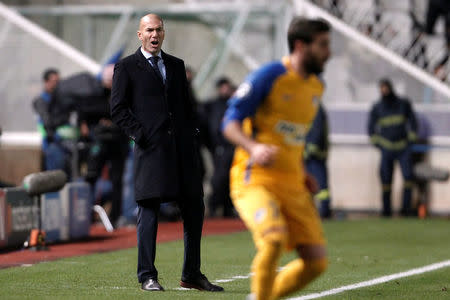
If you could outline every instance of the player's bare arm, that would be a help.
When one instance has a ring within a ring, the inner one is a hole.
[[[247,151],[250,155],[251,159],[253,162],[262,166],[269,166],[275,161],[278,151],[278,147],[272,145],[259,143],[249,137],[244,133],[242,129],[241,122],[234,120],[227,123],[223,131],[226,138],[234,144],[241,147]]]
[[[305,184],[311,194],[316,194],[319,190],[319,185],[315,177],[308,173],[305,173]]]

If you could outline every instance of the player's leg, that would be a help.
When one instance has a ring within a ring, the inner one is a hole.
[[[288,199],[289,203],[282,203],[282,212],[285,217],[289,232],[288,248],[295,248],[300,257],[288,263],[276,277],[273,288],[272,299],[277,299],[304,288],[308,284],[326,270],[327,266],[326,250],[325,241],[319,216],[310,195],[305,192],[294,197],[285,196],[283,199]]]
[[[254,273],[251,284],[251,292],[255,295],[257,300],[271,299],[272,290],[276,274],[279,258],[280,257],[284,247],[282,238],[273,237],[276,235],[281,236],[285,234],[281,229],[275,228],[261,237],[261,241],[258,243],[257,252],[252,263],[252,272]]]
[[[252,233],[256,245],[257,251],[252,264],[252,271],[254,275],[251,282],[251,291],[255,299],[260,300],[271,299],[272,288],[279,259],[284,248],[287,238],[287,228],[283,217],[280,212],[279,205],[274,196],[263,187],[252,187],[247,189],[237,197],[233,196],[234,204],[239,214],[246,224]]]
[[[299,245],[296,249],[299,255],[299,258],[292,261],[286,265],[283,269],[276,277],[273,289],[272,299],[278,299],[294,292],[300,290],[326,270],[327,266],[326,249],[325,245]]]

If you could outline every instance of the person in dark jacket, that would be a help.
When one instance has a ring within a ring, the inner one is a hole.
[[[112,120],[135,142],[134,155],[135,197],[138,203],[137,233],[138,237],[138,279],[144,291],[164,291],[158,280],[158,272],[155,266],[156,238],[158,223],[158,212],[162,202],[177,201],[183,219],[185,254],[180,286],[209,291],[223,291],[221,287],[211,284],[200,271],[200,252],[202,228],[204,215],[203,190],[200,176],[196,121],[192,102],[188,95],[187,83],[184,62],[180,59],[165,53],[161,49],[165,34],[163,21],[159,15],[150,14],[141,18],[139,28],[137,33],[142,45],[135,53],[121,60],[115,66],[112,89],[111,106]]]
[[[56,89],[54,95],[57,100],[73,104],[78,116],[78,121],[80,128],[81,138],[87,140],[91,140],[91,146],[87,158],[87,173],[85,177],[88,182],[94,187],[97,180],[101,175],[104,166],[108,165],[108,174],[112,184],[111,203],[111,210],[108,216],[114,226],[121,214],[122,192],[122,182],[126,157],[128,152],[128,137],[123,133],[119,127],[112,123],[111,119],[109,102],[110,98],[113,72],[114,65],[106,65],[99,76],[95,76],[89,73],[79,73],[62,80]]]
[[[330,203],[331,201],[328,183],[327,161],[329,144],[328,135],[328,122],[326,112],[322,104],[320,104],[315,118],[310,130],[307,135],[306,139],[304,155],[305,165],[308,173],[316,178],[320,190],[315,194],[315,198],[319,203],[319,213],[322,218],[330,218],[331,214]]]
[[[441,15],[444,19],[444,34],[446,41],[446,47],[445,52],[443,56],[434,67],[434,69],[439,69],[443,67],[447,62],[449,58],[450,48],[450,1],[446,0],[429,0],[428,5],[426,19],[425,28],[425,32],[430,35],[434,34],[435,24]]]
[[[368,132],[372,144],[376,146],[381,152],[381,160],[380,173],[382,185],[383,216],[392,216],[391,202],[392,178],[394,162],[398,161],[400,165],[404,181],[403,196],[401,215],[408,216],[411,212],[411,204],[413,177],[410,144],[416,140],[417,124],[414,112],[408,100],[400,98],[396,95],[391,82],[389,79],[381,79],[379,84],[381,95],[381,100],[374,104],[369,114]]]
[[[202,127],[205,132],[205,142],[206,146],[212,155],[213,161],[213,174],[211,179],[212,193],[209,198],[208,205],[209,217],[216,217],[218,208],[223,208],[222,215],[225,217],[234,217],[233,207],[230,196],[229,183],[229,175],[234,153],[234,146],[225,139],[221,131],[221,123],[225,112],[227,108],[227,102],[234,92],[235,88],[230,79],[221,76],[216,82],[216,86],[217,96],[203,105],[201,111],[203,127]]]
[[[411,44],[405,52],[403,56],[411,56],[413,53],[413,61],[417,63],[422,67],[428,69],[427,46],[427,39],[423,39],[425,35],[434,35],[436,24],[441,16],[444,20],[444,34],[446,47],[443,52],[443,55],[433,67],[433,73],[440,74],[445,67],[448,61],[450,53],[450,1],[446,0],[428,0],[428,2],[425,19],[425,23],[421,23],[413,12],[410,12],[413,28],[412,35],[413,39]],[[424,62],[421,65],[420,62]]]
[[[56,99],[53,94],[57,88],[60,81],[59,70],[51,68],[44,71],[43,76],[44,88],[41,94],[32,101],[33,109],[38,114],[38,129],[42,137],[43,165],[43,170],[52,170],[59,169],[64,170],[69,177],[71,174],[71,162],[72,146],[71,142],[76,138],[75,134],[76,130],[70,123],[70,115],[73,110],[73,106],[71,102],[65,102],[61,99]]]
[[[416,168],[416,165],[427,163],[428,158],[428,154],[430,150],[430,138],[432,135],[432,127],[430,122],[425,114],[421,113],[416,113],[417,125],[417,139],[415,143],[414,147],[412,147],[412,153],[411,158],[414,168]],[[420,178],[416,173],[414,177],[414,182],[416,187],[417,193],[416,192],[417,201],[413,201],[416,205],[417,214],[419,218],[425,218],[428,209],[429,199],[429,182],[431,181],[424,178]]]

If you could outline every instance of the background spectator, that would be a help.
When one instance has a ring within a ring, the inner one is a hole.
[[[315,198],[318,202],[320,216],[323,218],[331,218],[331,210],[330,208],[331,198],[328,185],[328,178],[327,163],[329,143],[328,136],[329,133],[327,116],[323,104],[320,104],[318,111],[310,130],[306,138],[306,142],[304,154],[306,168],[308,173],[316,179],[319,186],[319,191],[315,194]]]
[[[44,160],[43,169],[48,170],[60,169],[65,171],[69,177],[71,174],[71,158],[73,143],[72,143],[76,136],[74,136],[74,129],[70,124],[70,114],[73,108],[72,102],[63,102],[61,99],[55,98],[54,93],[60,80],[59,70],[51,68],[44,71],[43,76],[44,89],[40,95],[33,100],[33,108],[38,116],[38,129],[42,136],[42,149],[44,156]]]
[[[217,216],[219,208],[222,208],[222,214],[225,218],[234,216],[233,207],[229,193],[229,173],[233,158],[234,152],[234,146],[223,137],[221,130],[221,122],[227,107],[227,102],[236,89],[230,79],[226,77],[221,77],[216,82],[216,96],[205,104],[203,106],[201,110],[203,128],[206,132],[204,141],[213,158],[213,174],[211,179],[212,193],[208,200],[208,210],[209,216],[213,217]]]
[[[382,196],[383,208],[382,215],[387,217],[392,215],[391,202],[392,179],[395,161],[399,162],[404,179],[403,198],[401,213],[404,217],[410,215],[411,211],[411,202],[413,178],[410,143],[416,140],[416,136],[417,126],[415,114],[408,100],[400,98],[396,95],[391,82],[389,79],[381,79],[379,83],[381,98],[371,109],[369,118],[368,131],[372,144],[376,146],[381,152],[381,157],[380,174],[382,185]]]
[[[112,123],[109,111],[109,102],[112,83],[113,69],[113,65],[106,65],[100,76],[96,77],[88,73],[79,73],[62,80],[55,91],[55,98],[59,101],[66,103],[71,103],[76,110],[78,115],[78,121],[82,139],[90,141],[92,145],[89,150],[87,157],[87,170],[86,179],[94,189],[95,183],[100,176],[104,166],[107,165],[109,172],[108,176],[112,183],[111,204],[110,218],[113,226],[118,219],[121,213],[122,191],[122,181],[125,161],[128,151],[128,139],[117,126]]]

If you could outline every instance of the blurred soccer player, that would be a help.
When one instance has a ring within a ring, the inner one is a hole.
[[[319,217],[310,193],[317,185],[304,171],[302,159],[306,135],[314,119],[324,87],[316,74],[321,73],[330,54],[330,26],[322,20],[294,18],[289,27],[288,40],[290,54],[281,60],[267,64],[248,76],[236,92],[224,117],[223,126],[224,135],[237,146],[231,173],[231,194],[233,202],[241,217],[252,232],[257,251],[252,264],[253,276],[250,299],[278,299],[302,288],[325,270],[327,265],[325,241]],[[297,251],[299,258],[292,261],[281,271],[277,273],[278,261],[284,249]]]

